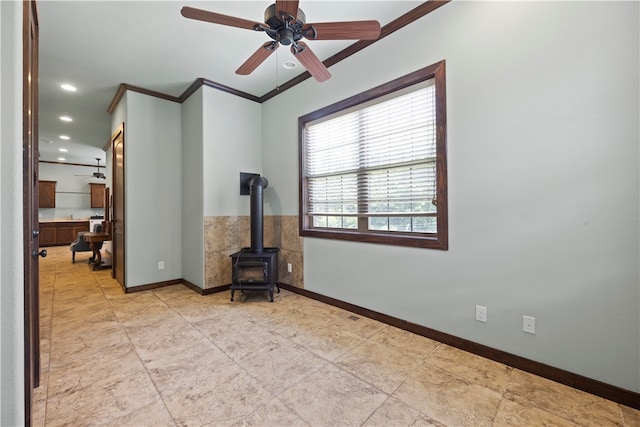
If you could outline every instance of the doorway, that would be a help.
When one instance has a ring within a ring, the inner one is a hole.
[[[126,293],[125,272],[125,200],[125,196],[124,143],[125,139],[124,132],[124,124],[123,122],[111,138],[112,156],[112,182],[113,192],[112,196],[113,200],[112,205],[112,255],[113,261],[112,276],[122,287]]]

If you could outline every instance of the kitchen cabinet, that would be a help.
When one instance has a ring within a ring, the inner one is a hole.
[[[40,232],[39,237],[40,246],[58,246],[70,244],[72,242],[76,239],[78,232],[85,231],[89,231],[89,221],[85,220],[53,220],[49,221],[43,221],[39,223],[39,228]]]
[[[40,233],[39,236],[39,244],[42,248],[42,246],[54,246],[56,243],[56,231],[55,227],[50,226],[40,223],[39,228]]]
[[[91,197],[90,201],[91,205],[90,208],[104,208],[104,204],[105,184],[90,183],[91,192],[90,190]]]
[[[57,181],[39,181],[39,208],[56,208],[56,185]]]

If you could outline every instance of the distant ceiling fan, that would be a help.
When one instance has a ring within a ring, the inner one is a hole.
[[[380,23],[374,20],[314,23],[307,24],[305,14],[298,6],[298,0],[278,0],[265,10],[265,24],[185,6],[181,10],[181,14],[187,18],[240,28],[265,32],[273,41],[266,42],[254,53],[235,71],[238,75],[249,75],[274,52],[281,45],[291,45],[291,52],[317,81],[322,82],[328,80],[331,76],[330,72],[306,44],[300,41],[303,37],[310,40],[376,40],[380,34]]]
[[[73,175],[75,176],[88,177],[92,177],[102,179],[106,179],[106,177],[104,173],[100,172],[100,158],[95,158],[97,161],[97,172],[95,172],[91,175]]]

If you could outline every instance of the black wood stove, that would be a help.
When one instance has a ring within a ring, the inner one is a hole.
[[[274,301],[274,289],[280,292],[278,281],[278,256],[279,248],[264,248],[263,243],[263,189],[269,185],[266,178],[258,176],[251,176],[246,183],[250,189],[251,205],[250,215],[251,233],[251,247],[242,249],[231,255],[232,269],[231,300],[233,302],[235,290],[240,290],[241,292],[259,290],[268,291],[271,303]]]

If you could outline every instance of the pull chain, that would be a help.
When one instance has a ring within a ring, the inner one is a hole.
[[[279,90],[279,83],[278,85],[279,77],[279,66],[278,68],[279,60],[279,54],[277,48],[276,50],[276,57],[275,66],[276,70],[275,77],[276,81],[275,82],[275,88],[278,92]]]

